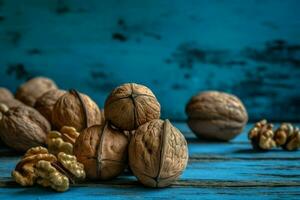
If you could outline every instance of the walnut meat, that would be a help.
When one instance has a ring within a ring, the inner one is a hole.
[[[235,96],[226,93],[214,91],[206,91],[208,92],[203,92],[191,98],[186,107],[186,112],[188,116],[188,124],[191,129],[199,138],[220,140],[227,141],[232,139],[241,133],[248,120],[248,115],[246,110],[242,102]]]
[[[85,129],[77,139],[75,144],[74,151],[74,155],[77,157],[78,161],[84,165],[87,177],[90,179],[94,179],[107,180],[113,178],[117,176],[123,171],[126,166],[127,160],[127,154],[128,140],[126,136],[118,131],[111,128],[107,125],[96,125]]]
[[[50,131],[47,136],[47,142],[48,148],[51,153],[56,155],[60,152],[64,152],[64,153],[72,155],[73,153],[73,147],[75,143],[76,140],[80,134],[81,133],[77,132],[75,128],[71,127],[64,126],[60,131],[61,132],[55,131]]]
[[[27,106],[21,106],[17,107],[14,107],[5,112],[2,112],[2,118],[0,121],[0,137],[3,142],[8,146],[18,151],[25,151],[32,147],[39,146],[45,144],[47,134],[50,130],[50,124],[39,112],[32,108]]]
[[[54,166],[52,166],[51,162],[50,162],[42,160],[38,162],[35,167],[35,172],[38,177],[37,182],[39,184],[43,186],[44,187],[50,187],[55,190],[61,192],[63,192],[69,189],[69,181],[68,177],[59,172]]]
[[[24,104],[18,100],[14,98],[13,94],[8,90],[5,88],[0,88],[0,103],[2,103],[9,107],[14,107],[19,106]]]
[[[105,103],[105,118],[112,124],[122,130],[135,130],[141,125],[153,119],[158,119],[160,116],[160,105],[155,96],[150,89],[145,86],[133,83],[126,83],[114,89],[107,99]]]
[[[248,136],[248,137],[251,141],[251,143],[254,149],[259,150],[268,150],[273,148],[276,147],[276,143],[274,140],[273,124],[268,123],[267,120],[262,120],[258,122],[257,122],[253,128],[249,131]]]
[[[19,163],[16,165],[15,170],[12,171],[12,176],[14,180],[18,183],[23,186],[32,186],[35,182],[37,178],[37,174],[35,174],[34,168],[36,163],[41,160],[52,162],[54,162],[57,160],[55,156],[51,154],[49,154],[47,149],[39,146],[40,147],[35,147],[28,150]]]
[[[292,124],[288,123],[282,123],[279,128],[275,131],[274,140],[275,140],[277,145],[282,147],[284,149],[290,151],[297,150],[300,146],[300,133],[299,128],[293,126]]]
[[[137,129],[130,142],[129,149],[129,164],[131,169],[140,182],[149,187],[165,187],[171,184],[178,178],[187,166],[188,158],[188,154],[187,143],[184,137],[178,129],[173,126],[167,119],[166,121],[160,120],[153,120],[141,126]]]
[[[52,119],[52,112],[54,105],[59,98],[65,94],[65,91],[63,90],[55,89],[47,92],[37,99],[34,106],[50,123]]]
[[[27,105],[33,107],[37,99],[45,93],[50,90],[57,89],[57,87],[53,80],[43,77],[37,77],[32,79],[31,79],[20,86],[17,91],[15,96],[16,98],[17,99],[21,101]]]
[[[71,90],[66,93],[58,99],[53,108],[52,117],[52,122],[54,126],[58,129],[60,129],[64,126],[70,126],[75,128],[79,132],[88,127],[98,124],[102,124],[101,114],[100,110],[95,102],[91,98],[84,94],[80,93],[75,90]]]

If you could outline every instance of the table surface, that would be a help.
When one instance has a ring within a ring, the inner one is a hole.
[[[252,124],[248,124],[243,133],[229,143],[212,142],[199,140],[190,132],[185,123],[175,123],[175,126],[179,128],[187,138],[190,158],[187,168],[178,181],[168,188],[159,189],[147,188],[139,184],[134,176],[125,173],[119,177],[110,181],[103,181],[89,182],[78,185],[73,185],[67,192],[61,193],[57,193],[47,188],[43,188],[39,186],[31,187],[21,187],[11,180],[10,173],[20,158],[21,156],[6,148],[0,149],[0,199],[82,199],[112,199],[135,198],[141,199],[148,198],[173,199],[254,199],[277,199],[281,198],[292,199],[300,199],[300,151],[289,152],[278,149],[266,152],[257,152],[253,151],[247,137],[247,131],[251,128]]]

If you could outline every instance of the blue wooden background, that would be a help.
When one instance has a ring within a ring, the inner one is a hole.
[[[245,1],[231,0],[182,1],[136,0],[87,1],[77,0],[0,0],[0,84],[14,91],[19,84],[31,77],[38,75],[50,76],[63,88],[76,88],[90,95],[103,107],[104,100],[111,89],[124,82],[137,82],[147,85],[154,91],[162,105],[162,117],[177,120],[185,119],[184,108],[190,96],[202,90],[215,89],[229,92],[239,96],[245,103],[250,115],[250,120],[256,120],[262,117],[277,121],[284,120],[300,121],[300,80],[300,0],[249,0]]]

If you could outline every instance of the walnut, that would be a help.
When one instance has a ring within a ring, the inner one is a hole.
[[[112,124],[122,130],[135,130],[141,125],[153,119],[158,119],[160,116],[160,105],[155,96],[150,89],[145,86],[133,83],[127,83],[115,88],[106,100],[105,105],[105,118]]]
[[[37,162],[41,160],[49,161],[52,162],[56,161],[56,157],[54,155],[50,154],[49,154],[47,149],[43,147],[36,147],[29,149],[23,157],[21,161],[16,165],[15,169],[12,173],[12,176],[14,180],[18,183],[23,186],[30,186],[34,184],[36,180],[37,176],[34,171],[34,167]]]
[[[69,189],[69,181],[68,177],[59,172],[55,167],[51,165],[51,162],[50,162],[42,160],[36,164],[35,172],[37,175],[38,176],[37,183],[43,186],[44,187],[50,187],[55,190],[61,192],[63,192]]]
[[[43,77],[38,77],[31,79],[20,86],[17,91],[15,96],[16,98],[17,99],[21,101],[27,105],[31,106],[31,107],[35,105],[36,100],[46,92],[53,89],[57,89],[57,87],[55,83],[50,79]]]
[[[107,180],[115,177],[119,175],[123,171],[126,166],[127,162],[127,154],[128,140],[126,136],[120,132],[111,128],[106,124],[101,125],[96,125],[88,128],[83,131],[77,139],[74,148],[74,154],[77,158],[79,162],[84,164],[86,174],[89,179],[94,179]]]
[[[40,147],[35,147],[28,150],[21,160],[16,166],[14,171],[12,172],[12,176],[16,182],[23,186],[31,186],[37,183],[42,185],[45,187],[49,186],[58,191],[66,191],[69,187],[69,182],[74,183],[81,180],[85,179],[85,174],[83,165],[77,161],[75,156],[68,155],[62,152],[58,154],[57,159],[54,155],[50,154],[46,148],[39,146]]]
[[[19,106],[24,104],[18,100],[14,98],[13,94],[8,90],[5,88],[1,88],[0,86],[0,103],[2,103],[9,107],[14,107]]]
[[[101,113],[96,103],[86,95],[78,92],[75,90],[71,90],[66,93],[58,99],[53,108],[52,117],[52,122],[54,126],[58,129],[60,129],[64,126],[69,126],[73,127],[80,132],[84,129],[93,125],[101,124],[102,120],[101,117]]]
[[[251,141],[253,148],[257,150],[268,150],[274,148],[272,147],[276,147],[276,144],[274,140],[273,124],[268,123],[267,120],[262,120],[258,122],[257,122],[253,128],[249,131],[248,136],[248,137]]]
[[[248,115],[246,110],[242,102],[235,96],[226,93],[214,91],[206,91],[192,97],[188,103],[186,107],[186,112],[188,116],[188,124],[191,129],[199,138],[210,139],[214,139],[219,140],[228,141],[232,139],[241,133],[248,120]]]
[[[65,92],[64,90],[63,90],[55,89],[47,92],[37,99],[34,106],[50,123],[52,119],[52,112],[54,105],[59,98],[66,93]]]
[[[154,187],[165,187],[171,184],[177,179],[187,166],[188,158],[188,152],[187,143],[184,137],[178,129],[173,126],[168,120],[153,120],[141,126],[137,129],[130,142],[129,149],[129,164],[131,169],[140,182],[147,186]]]
[[[14,107],[5,112],[1,111],[2,115],[2,119],[0,121],[0,137],[3,142],[8,146],[18,151],[25,151],[32,147],[43,145],[45,142],[47,133],[50,131],[50,124],[39,112],[32,108],[27,106],[20,106],[18,107]]]
[[[48,148],[51,153],[56,155],[60,152],[64,152],[64,153],[72,155],[73,153],[73,145],[74,145],[76,140],[79,135],[75,128],[71,127],[64,126],[60,131],[61,132],[55,131],[50,131],[47,136],[47,142]]]
[[[284,149],[289,151],[296,150],[300,147],[300,133],[299,128],[293,126],[292,124],[288,123],[282,123],[279,128],[275,131],[275,135],[274,138],[275,140],[277,145],[282,147]]]

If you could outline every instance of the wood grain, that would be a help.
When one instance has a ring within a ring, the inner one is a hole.
[[[14,198],[15,199],[34,198],[53,199],[78,199],[82,198],[93,199],[99,198],[106,199],[138,198],[185,199],[217,199],[221,198],[230,199],[253,199],[253,194],[258,199],[272,199],[280,198],[299,199],[300,191],[300,151],[289,152],[277,150],[262,153],[251,150],[250,145],[246,137],[246,132],[253,124],[247,126],[244,133],[230,143],[220,143],[198,140],[188,129],[185,123],[176,123],[174,124],[184,132],[188,139],[190,158],[187,168],[179,180],[166,189],[154,189],[143,187],[132,174],[127,171],[117,178],[109,181],[95,181],[91,182],[87,181],[83,183],[72,185],[71,189],[65,193],[55,193],[51,189],[43,188],[38,186],[26,188],[22,188],[10,178],[10,173],[21,156],[6,148],[0,148],[0,199]]]

